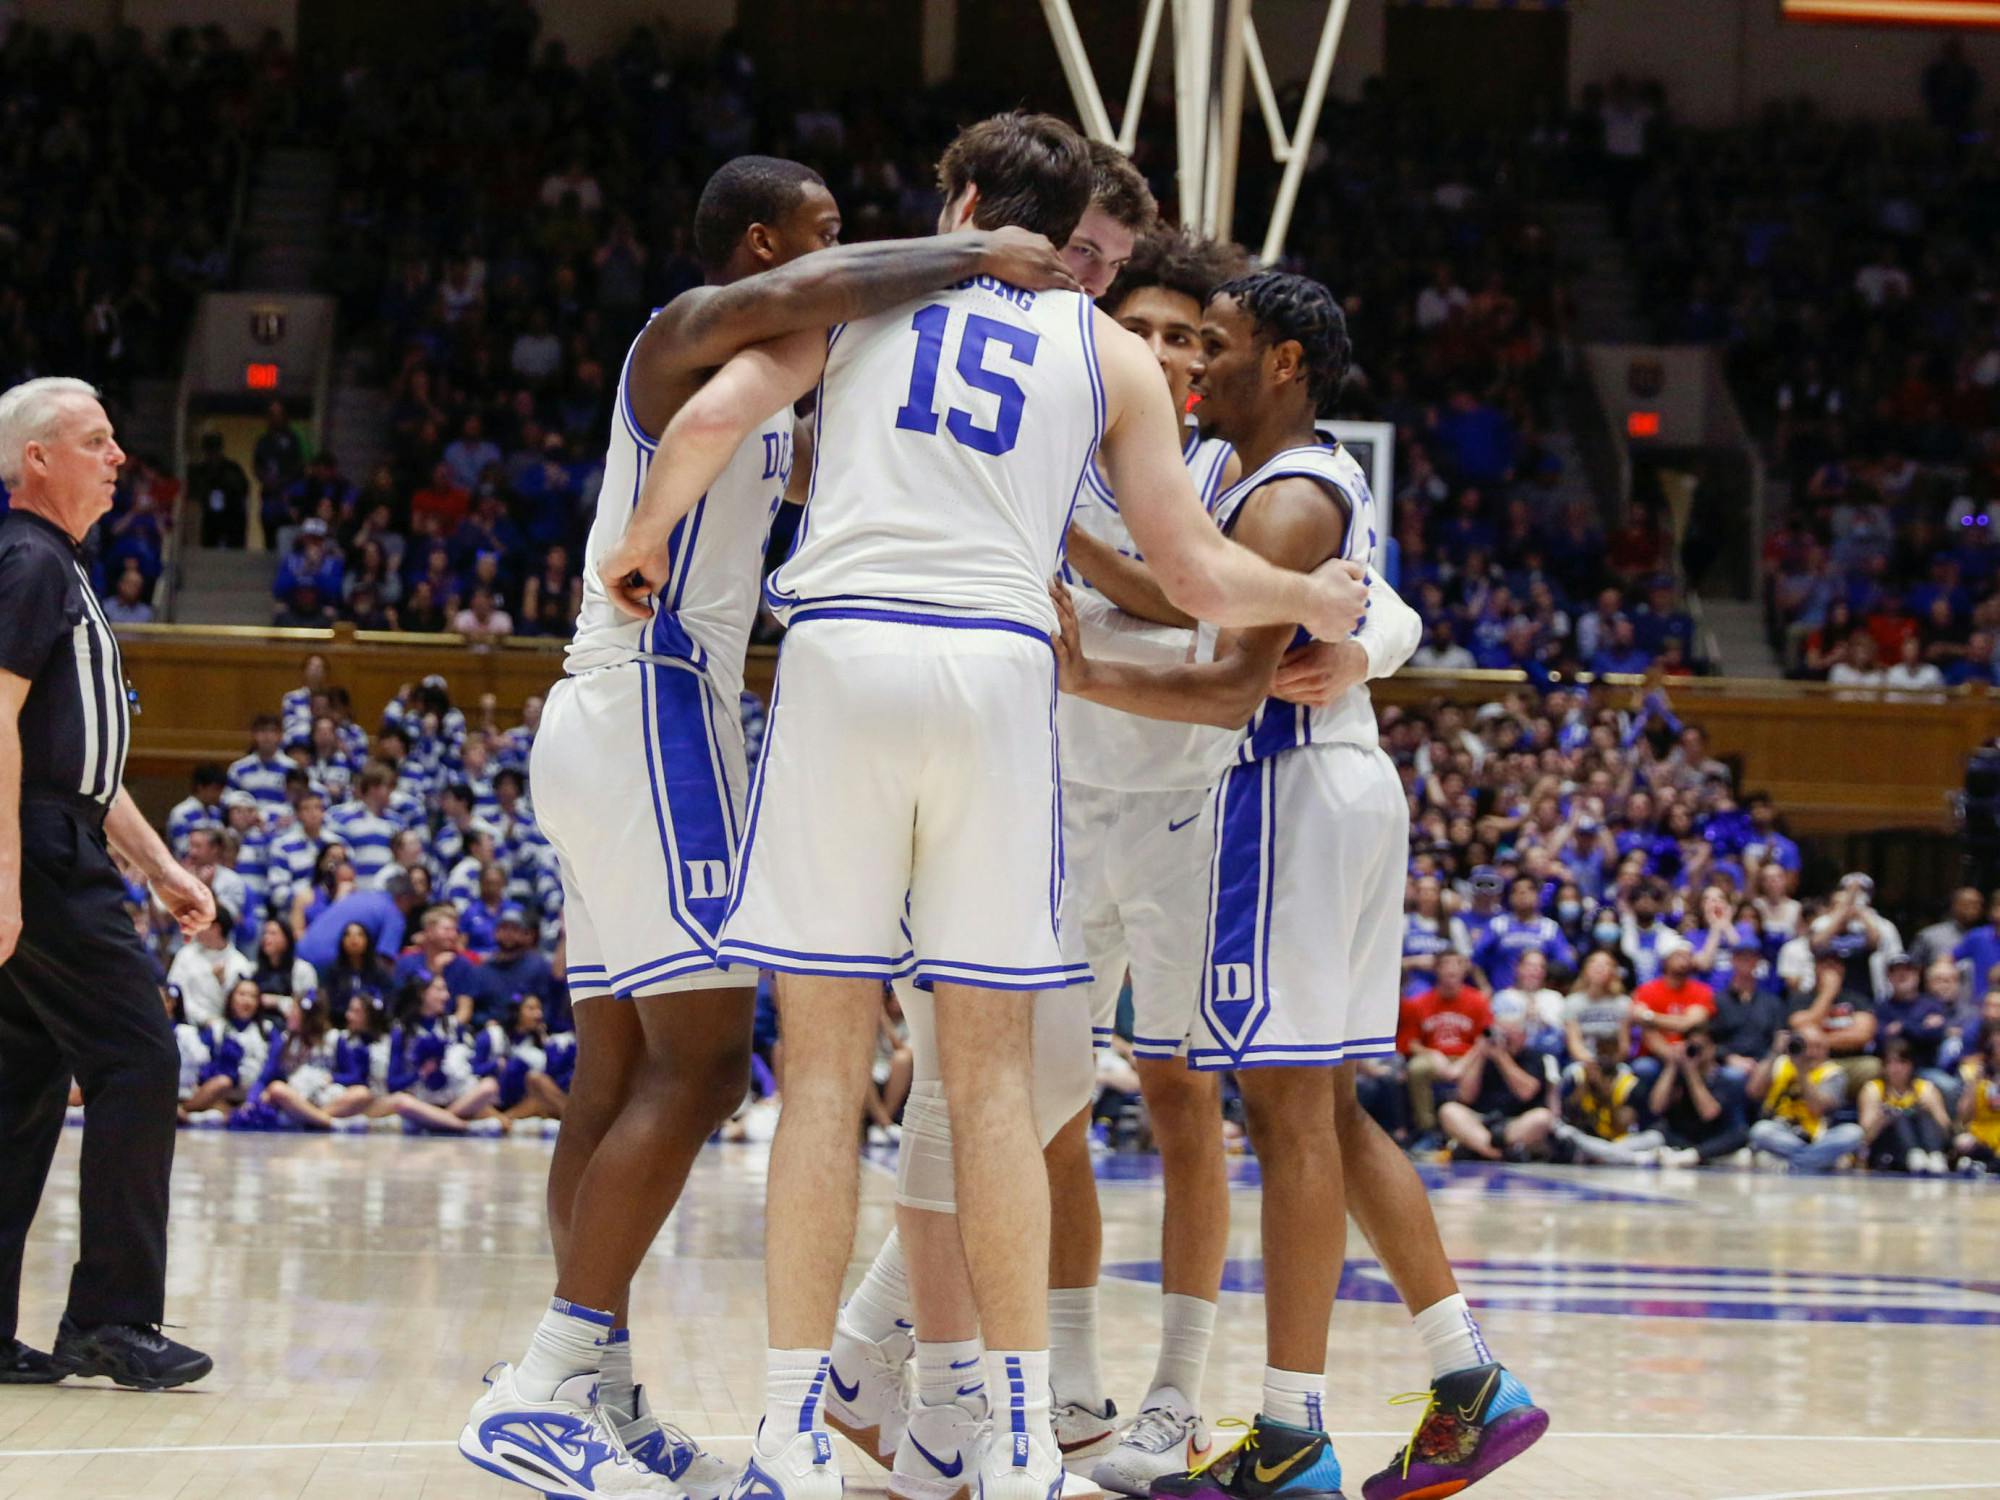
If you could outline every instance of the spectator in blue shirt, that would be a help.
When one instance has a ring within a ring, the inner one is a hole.
[[[348,923],[358,924],[369,933],[377,953],[390,954],[401,948],[409,916],[418,908],[419,900],[407,879],[393,876],[383,889],[360,889],[328,905],[312,920],[297,946],[297,954],[323,973],[331,968],[338,957],[341,935]]]
[[[502,464],[504,456],[499,447],[484,435],[482,418],[477,413],[465,416],[460,437],[444,448],[443,460],[453,479],[460,487],[468,491],[474,491],[488,466]]]
[[[1630,618],[1620,615],[1612,626],[1610,640],[1590,659],[1590,670],[1600,675],[1613,673],[1644,675],[1651,665],[1653,657],[1638,644],[1634,625]]]
[[[1542,884],[1531,876],[1517,876],[1508,887],[1508,911],[1494,919],[1475,949],[1475,962],[1486,975],[1492,992],[1514,987],[1519,959],[1528,950],[1543,953],[1552,969],[1573,972],[1578,961],[1573,947],[1557,921],[1538,912]]]
[[[337,551],[328,546],[326,524],[315,516],[300,525],[297,543],[281,564],[273,584],[273,596],[281,601],[290,601],[297,589],[308,586],[314,589],[321,603],[341,598],[344,564]]]
[[[538,950],[536,925],[519,904],[509,903],[502,908],[495,930],[496,950],[482,965],[488,1002],[502,1009],[531,994],[542,1002],[547,1023],[554,1030],[568,1030],[570,1025],[566,994],[556,980],[548,959]]]
[[[1948,1018],[1943,1004],[1922,990],[1922,975],[1915,957],[1902,952],[1886,961],[1888,991],[1876,1003],[1877,1029],[1875,1047],[1879,1055],[1895,1039],[1907,1043],[1917,1071],[1939,1087],[1949,1104],[1956,1104],[1957,1080],[1940,1065],[1940,1054],[1947,1036]]]
[[[2000,892],[1989,905],[1989,924],[1972,930],[1959,944],[1954,955],[1966,972],[1968,988],[1976,995],[1983,995],[1990,986],[1990,977],[1995,965],[2000,963]]]

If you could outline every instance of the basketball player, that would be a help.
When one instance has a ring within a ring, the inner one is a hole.
[[[975,1424],[984,1417],[983,1396],[952,1370],[978,1353],[976,1316],[965,1279],[949,1177],[949,1136],[929,995],[903,979],[894,986],[908,1021],[916,1067],[905,1115],[907,1147],[898,1157],[898,1222],[873,1259],[865,1279],[837,1318],[824,1410],[827,1423],[891,1470],[890,1491],[901,1500],[928,1500],[926,1485],[956,1489],[934,1455],[961,1451],[952,1425]],[[1122,152],[1104,142],[1090,141],[1091,200],[1061,253],[1064,262],[1089,297],[1101,299],[1132,257],[1136,243],[1157,223],[1158,207],[1144,178]],[[1043,991],[1033,1021],[1037,1139],[1047,1143],[1064,1117],[1050,1114],[1069,1096],[1088,1093],[1092,1076],[1087,1054],[1088,1017],[1060,991]],[[1091,1421],[1091,1399],[1064,1399],[1065,1333],[1079,1323],[1060,1304],[1076,1281],[1064,1195],[1052,1180],[1050,1310],[1057,1439],[1070,1458],[1066,1424]],[[921,1269],[930,1324],[941,1320],[966,1333],[915,1340],[905,1238],[932,1251]],[[1087,1141],[1079,1134],[1083,1189],[1090,1197],[1086,1281],[1095,1281],[1098,1232]],[[920,1409],[917,1434],[905,1433],[911,1398],[905,1366],[914,1354],[919,1367],[916,1392],[949,1398]],[[1093,1438],[1109,1431],[1100,1419],[1090,1431]]]
[[[1177,457],[1178,418],[1145,347],[1079,296],[1030,292],[983,277],[909,307],[744,352],[681,410],[622,548],[601,566],[629,601],[668,577],[658,549],[761,413],[820,384],[814,482],[795,552],[766,588],[790,628],[719,957],[778,969],[787,1050],[786,1103],[771,1157],[766,1259],[770,1326],[766,1411],[737,1495],[829,1500],[841,1487],[820,1409],[843,1267],[851,1249],[857,1190],[854,1142],[883,979],[907,972],[933,988],[962,1238],[983,1329],[997,1440],[966,1462],[993,1500],[1044,1500],[1062,1481],[1049,1413],[1046,1319],[1047,1190],[1041,1174],[1018,1170],[1035,1152],[1029,1038],[1035,991],[1074,982],[1057,933],[1062,866],[1047,585],[1083,470],[1100,452],[1133,534],[1176,607],[1239,625],[1300,617],[1320,636],[1343,637],[1361,616],[1366,586],[1346,567],[1311,576],[1272,567],[1225,540],[1209,522]],[[1090,199],[1089,156],[1083,140],[1059,120],[1014,113],[962,131],[940,163],[944,227],[1017,224],[1065,242]]]
[[[557,1295],[520,1367],[498,1372],[459,1439],[475,1464],[546,1492],[715,1496],[734,1473],[652,1418],[633,1380],[623,1321],[630,1278],[679,1194],[695,1151],[741,1100],[747,1078],[755,972],[720,970],[715,951],[747,781],[737,701],[768,523],[788,478],[792,414],[775,402],[715,478],[711,498],[670,540],[671,574],[644,620],[627,619],[587,568],[585,600],[562,680],[550,695],[534,751],[539,820],[560,858],[580,1053],[576,1081],[551,1170],[549,1206],[558,1264]],[[839,211],[817,174],[793,162],[746,156],[726,164],[703,190],[694,232],[710,281],[653,317],[628,354],[589,557],[599,560],[617,547],[662,430],[704,378],[746,342],[880,309],[982,273],[1039,289],[1074,287],[1048,242],[1020,232],[976,233],[856,247],[803,259],[838,239]]]
[[[1392,1050],[1397,1006],[1401,896],[1407,859],[1407,805],[1394,767],[1380,751],[1361,664],[1331,708],[1307,710],[1267,695],[1294,631],[1231,631],[1212,642],[1204,660],[1169,668],[1089,659],[1081,649],[1074,608],[1057,590],[1064,624],[1058,647],[1066,691],[1133,713],[1241,729],[1237,759],[1214,791],[1208,926],[1200,1007],[1187,1055],[1195,1069],[1236,1069],[1262,1171],[1267,1360],[1261,1409],[1244,1443],[1216,1463],[1153,1483],[1154,1496],[1338,1496],[1341,1473],[1324,1428],[1325,1353],[1350,1207],[1412,1310],[1434,1366],[1431,1400],[1405,1453],[1364,1487],[1367,1500],[1456,1492],[1523,1451],[1547,1426],[1522,1385],[1491,1359],[1451,1275],[1419,1183],[1404,1157],[1358,1108],[1349,1060]],[[1232,441],[1247,473],[1216,505],[1221,529],[1282,567],[1319,568],[1331,557],[1368,558],[1376,542],[1373,498],[1352,456],[1318,444],[1313,419],[1343,379],[1350,355],[1340,306],[1323,286],[1301,277],[1264,271],[1218,288],[1205,311],[1195,386],[1202,429]]]
[[[956,1488],[948,1471],[983,1412],[983,1397],[955,1369],[978,1353],[976,1312],[953,1295],[955,1225],[937,1226],[933,1216],[953,1213],[948,1161],[933,1161],[932,1110],[941,1108],[929,997],[899,983],[918,1065],[899,1158],[898,1224],[840,1314],[829,1368],[828,1423],[891,1469],[889,1492],[906,1500],[942,1500]],[[1166,779],[1193,788],[1197,815],[1236,738],[1223,730],[1202,731],[1212,741],[1207,754],[1189,756],[1189,732],[1067,699],[1058,704],[1064,751],[1065,938],[1088,924],[1098,929],[1087,955],[1096,978],[1089,992],[1108,1036],[1130,949],[1139,951],[1134,983],[1148,996],[1141,1031],[1186,1036],[1199,977],[1207,853],[1197,832],[1180,839],[1159,832],[1180,818],[1189,792],[1169,789],[1118,794],[1077,777],[1078,765],[1100,767],[1109,784],[1138,784],[1168,768]],[[1147,1068],[1156,1132],[1161,1136],[1169,1210],[1164,1221],[1167,1301],[1162,1356],[1140,1418],[1095,1472],[1097,1483],[1143,1495],[1150,1478],[1196,1462],[1208,1441],[1196,1405],[1222,1268],[1227,1190],[1215,1079],[1182,1066]],[[1083,1018],[1060,992],[1043,992],[1034,1020],[1036,1126],[1045,1146],[1051,1186],[1051,1381],[1056,1435],[1068,1464],[1102,1454],[1116,1410],[1104,1396],[1094,1328],[1101,1234],[1095,1180],[1084,1128],[1095,1073],[1084,1042]],[[1102,305],[1149,346],[1170,386],[1175,408],[1185,409],[1201,311],[1210,290],[1242,266],[1241,252],[1175,235],[1144,240]],[[1396,670],[1421,636],[1421,622],[1380,579],[1372,580],[1363,639],[1385,673]],[[1104,635],[1150,651],[1154,660],[1184,660],[1191,631],[1151,627],[1106,603]],[[1077,556],[1092,525],[1131,548],[1112,501],[1094,470],[1072,526],[1069,547]],[[1204,503],[1212,501],[1233,462],[1227,443],[1190,437],[1183,448]],[[919,1282],[916,1403],[907,1401],[904,1365],[913,1348],[911,1281]],[[1063,258],[1081,280],[1090,266],[1073,255],[1103,201],[1102,174],[1098,194]],[[907,1264],[902,1247],[943,1235],[945,1244],[926,1265]],[[1106,874],[1099,845],[1117,848],[1118,881]],[[1141,566],[1150,609],[1168,609]],[[1108,742],[1085,755],[1082,737],[1096,731]],[[1103,551],[1093,568],[1112,568],[1120,553]]]

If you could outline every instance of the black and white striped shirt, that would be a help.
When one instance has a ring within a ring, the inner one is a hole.
[[[23,797],[50,792],[108,805],[119,792],[130,741],[131,715],[119,646],[92,588],[78,548],[62,530],[42,517],[16,510],[0,518],[0,669],[29,680],[31,686],[19,720]]]

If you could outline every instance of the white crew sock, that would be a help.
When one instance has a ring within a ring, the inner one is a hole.
[[[906,1265],[898,1234],[892,1230],[862,1280],[843,1308],[842,1315],[849,1328],[871,1342],[880,1343],[900,1328],[908,1329],[911,1311]]]
[[[600,1372],[615,1322],[614,1314],[584,1307],[554,1298],[537,1328],[530,1345],[515,1372],[516,1387],[526,1399],[537,1402],[550,1400],[558,1386],[577,1374]]]
[[[766,1453],[774,1453],[798,1433],[825,1426],[820,1403],[829,1362],[828,1351],[816,1349],[791,1350],[767,1349],[766,1404],[760,1445]]]
[[[601,1351],[602,1365],[599,1384],[599,1401],[612,1411],[615,1421],[621,1426],[630,1422],[636,1412],[632,1348],[629,1329],[613,1330]]]
[[[1437,1302],[1416,1315],[1413,1322],[1431,1361],[1434,1380],[1457,1372],[1494,1362],[1463,1294],[1455,1294]]]
[[[1050,1381],[1050,1352],[987,1350],[985,1357],[988,1396],[992,1405],[995,1443],[1010,1443],[1012,1433],[1020,1430],[1055,1453]]]
[[[1315,1431],[1324,1431],[1324,1397],[1326,1385],[1326,1374],[1289,1371],[1266,1365],[1264,1375],[1261,1415],[1275,1421]]]
[[[1217,1315],[1217,1303],[1200,1298],[1170,1293],[1163,1297],[1161,1341],[1151,1388],[1152,1393],[1169,1388],[1183,1397],[1188,1414],[1199,1413],[1203,1380]]]
[[[1050,1335],[1049,1367],[1056,1402],[1077,1403],[1101,1411],[1105,1400],[1104,1382],[1100,1366],[1097,1331],[1098,1289],[1094,1286],[1051,1289],[1048,1294],[1048,1316]]]
[[[915,1348],[920,1401],[926,1406],[936,1407],[959,1402],[984,1415],[988,1408],[982,1341],[976,1338],[970,1340],[935,1342],[917,1341]]]

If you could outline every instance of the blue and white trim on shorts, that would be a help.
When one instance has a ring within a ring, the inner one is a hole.
[[[1357,1039],[1333,1043],[1287,1043],[1253,1044],[1236,1051],[1213,1047],[1190,1047],[1187,1054],[1189,1068],[1198,1071],[1217,1071],[1280,1066],[1330,1067],[1361,1058],[1390,1056],[1396,1053],[1396,1038],[1391,1036]]]

